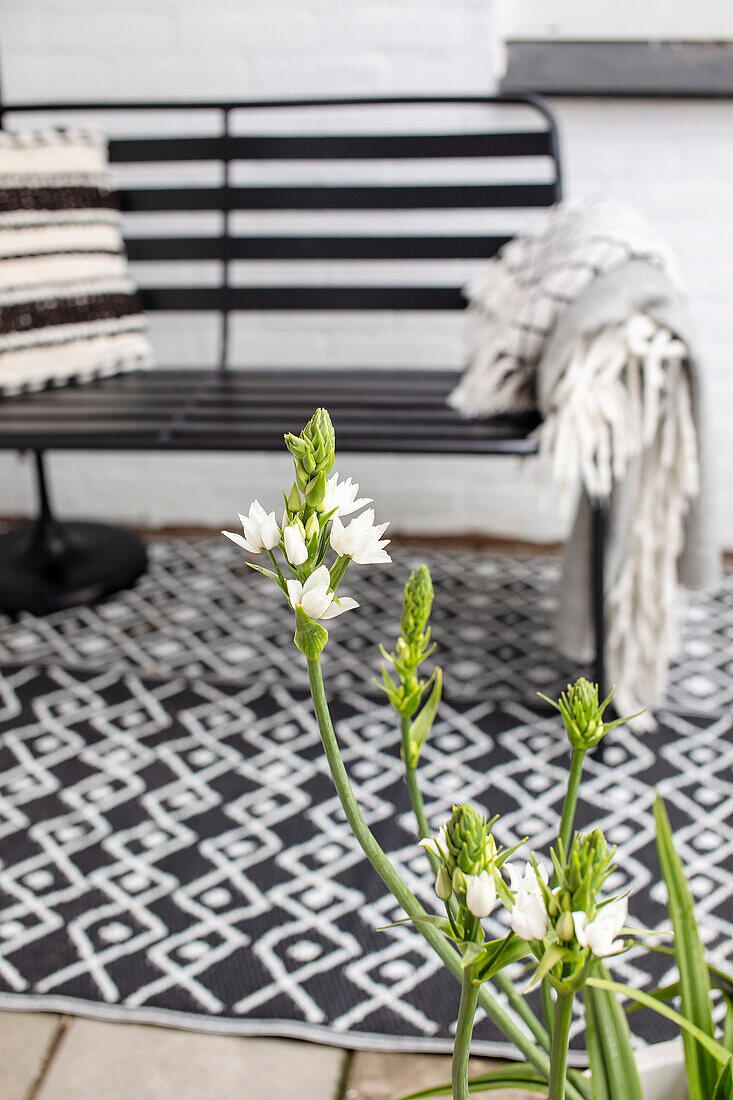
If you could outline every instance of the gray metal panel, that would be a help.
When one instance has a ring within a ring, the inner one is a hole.
[[[502,92],[514,94],[528,92],[559,96],[598,96],[693,98],[727,98],[733,96],[733,43],[681,43],[520,41],[509,43],[507,72],[502,85]]]

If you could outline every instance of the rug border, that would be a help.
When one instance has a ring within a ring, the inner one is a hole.
[[[108,1004],[59,995],[0,992],[0,1011],[46,1012],[117,1023],[139,1024],[238,1037],[285,1038],[302,1040],[348,1050],[371,1051],[390,1053],[452,1054],[452,1041],[448,1039],[413,1036],[389,1036],[371,1032],[337,1032],[326,1025],[313,1025],[298,1021],[235,1019],[228,1017],[214,1018],[201,1014],[168,1009],[145,1007],[129,1008],[120,1004]],[[479,1056],[517,1061],[521,1060],[512,1044],[489,1040],[472,1040],[472,1053]],[[569,1064],[581,1068],[587,1067],[587,1058],[579,1051],[569,1051]]]

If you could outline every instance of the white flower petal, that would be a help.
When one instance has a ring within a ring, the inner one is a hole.
[[[257,553],[258,551],[253,548],[241,534],[227,531],[222,531],[221,533],[249,553]]]
[[[299,580],[293,578],[288,580],[286,584],[289,600],[292,608],[295,609],[300,602],[303,590],[303,586]]]
[[[266,516],[261,528],[261,537],[265,549],[270,550],[274,549],[279,544],[280,538],[280,532],[277,524],[274,509]]]
[[[331,547],[337,555],[341,556],[347,552],[343,549],[344,541],[345,529],[337,514],[333,519],[330,535],[330,543]]]
[[[334,598],[329,606],[321,616],[321,619],[328,619],[333,618],[347,611],[359,607],[358,602],[351,598],[345,596],[338,599]]]
[[[572,916],[576,938],[579,944],[583,947],[587,947],[588,945],[585,933],[588,922],[588,915],[583,911],[573,911]]]
[[[373,549],[365,548],[353,554],[353,561],[357,564],[386,564],[391,562],[391,557],[382,549]]]
[[[519,870],[516,865],[510,862],[505,862],[503,866],[506,871],[508,872],[510,881],[510,890],[514,893],[520,889],[522,882],[522,874]]]
[[[306,592],[305,585],[301,599],[300,605],[305,613],[311,618],[317,620],[321,618],[331,603],[332,597],[330,593],[325,589],[321,587],[315,587]]]
[[[315,588],[321,588],[328,589],[330,582],[330,572],[326,566],[322,565],[311,573],[304,585],[304,592],[312,591]]]

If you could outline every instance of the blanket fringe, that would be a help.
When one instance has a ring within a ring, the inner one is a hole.
[[[553,406],[538,432],[541,467],[565,495],[573,492],[579,481],[591,499],[610,500],[613,486],[628,475],[632,462],[637,463],[638,500],[625,545],[619,548],[617,572],[607,578],[606,601],[609,676],[616,684],[617,707],[625,713],[656,704],[665,690],[669,663],[676,647],[677,564],[683,547],[685,520],[699,486],[698,446],[692,411],[687,347],[646,315],[635,314],[624,325],[608,326],[574,345],[553,396]],[[648,716],[637,720],[637,728],[649,728],[654,724]]]

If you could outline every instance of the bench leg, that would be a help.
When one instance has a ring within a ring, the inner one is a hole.
[[[592,504],[591,553],[591,575],[592,615],[594,642],[594,661],[593,678],[598,686],[599,698],[604,699],[607,693],[606,672],[604,587],[605,573],[605,545],[607,518],[605,505],[599,500],[594,500]],[[602,740],[593,752],[593,756],[601,762],[604,756],[605,740]]]
[[[604,595],[606,513],[603,503],[595,500],[592,507],[591,568],[593,633],[594,637],[594,680],[598,685],[600,698],[604,698],[606,693],[605,626]]]
[[[25,611],[41,614],[91,602],[131,585],[147,568],[147,555],[143,542],[133,533],[113,526],[86,522],[61,522],[54,517],[50,502],[43,453],[36,451],[34,457],[38,498],[38,515],[33,524],[0,535],[0,609],[10,612]]]

